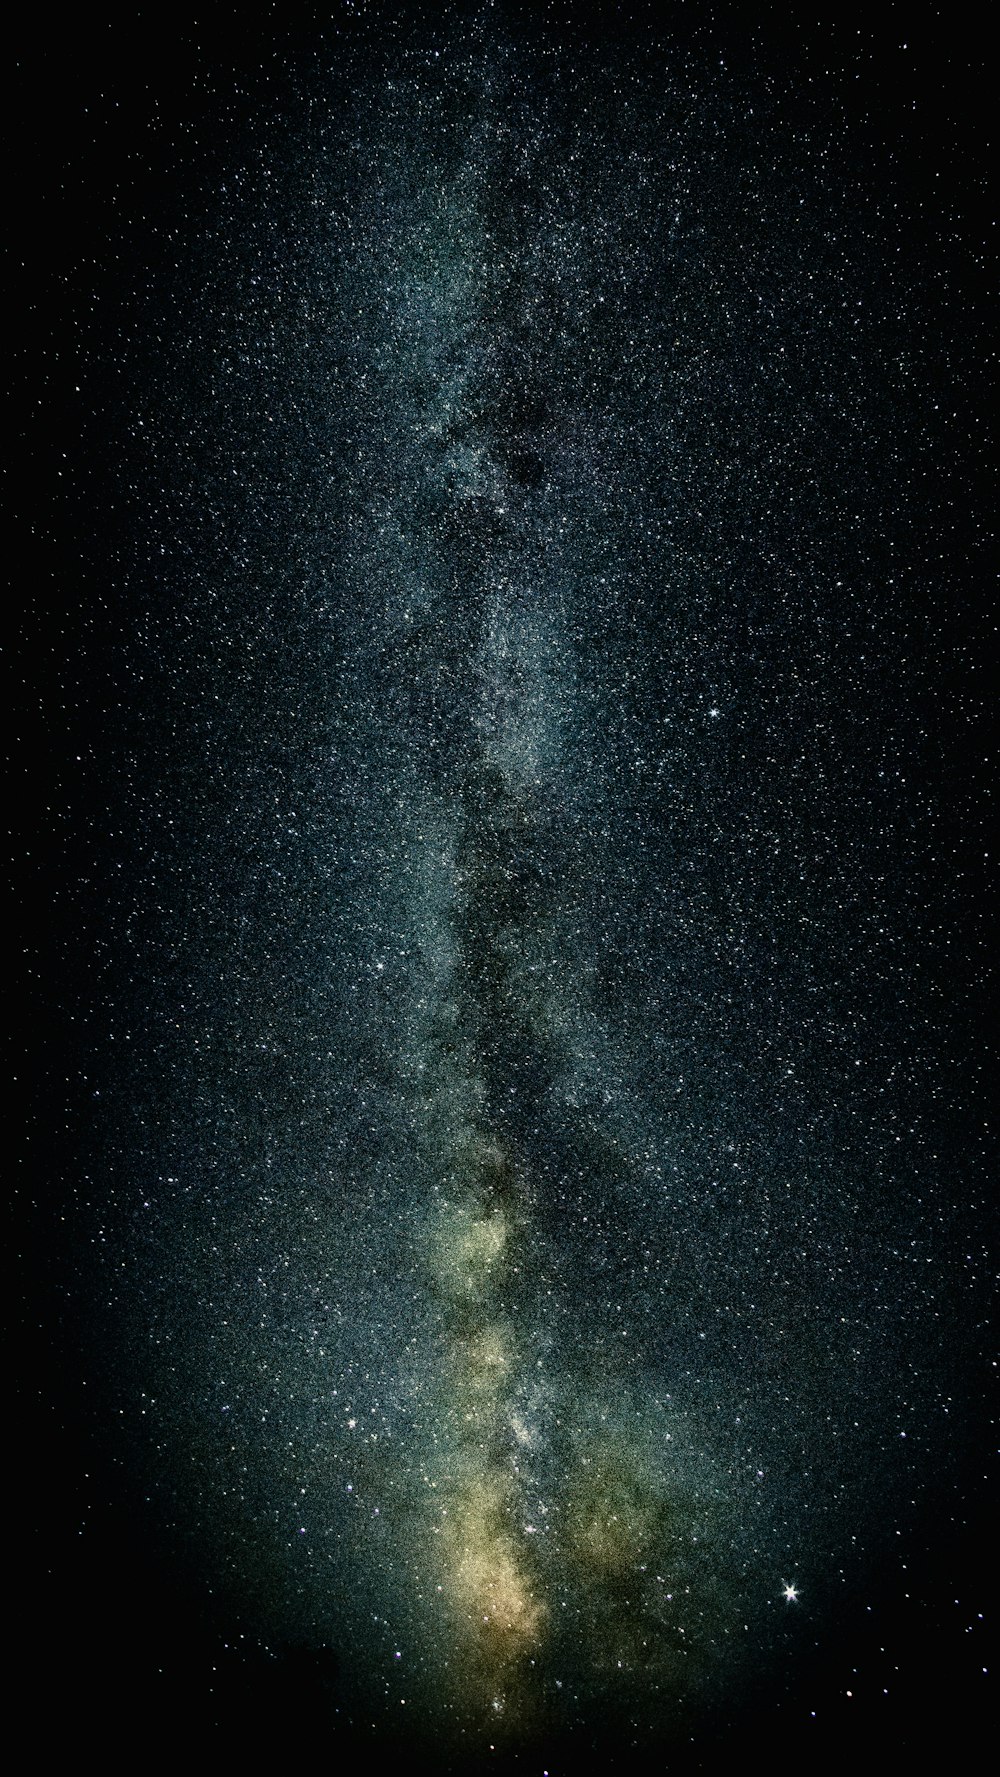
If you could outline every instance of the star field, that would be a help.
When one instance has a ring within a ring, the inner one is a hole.
[[[104,27],[25,57],[29,92],[48,91],[59,121],[25,126],[37,149],[25,238],[45,243],[26,270],[23,532],[36,594],[21,699],[33,804],[25,905],[50,911],[27,950],[27,1029],[39,1062],[22,1191],[42,1306],[35,1445],[45,1480],[32,1604],[39,1638],[61,1625],[49,1681],[87,1728],[127,1745],[131,1720],[287,1756],[320,1746],[351,1768],[382,1751],[437,1770],[722,1769],[736,1746],[834,1758],[950,1736],[983,1706],[985,1586],[968,1564],[984,1519],[990,1287],[986,1070],[987,282],[974,66],[948,28],[789,24],[489,6],[334,11],[261,26]]]

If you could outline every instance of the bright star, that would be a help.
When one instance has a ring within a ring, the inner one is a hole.
[[[790,1584],[782,1580],[783,1595],[787,1603],[797,1602],[799,1595],[798,1589],[794,1584]]]

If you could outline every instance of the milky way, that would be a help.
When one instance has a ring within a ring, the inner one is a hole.
[[[796,1753],[898,1744],[974,1710],[983,1669],[981,1595],[962,1571],[980,1506],[978,1407],[987,1367],[977,873],[982,873],[978,245],[973,152],[961,137],[933,203],[934,154],[962,81],[931,80],[941,41],[755,37],[733,18],[688,29],[485,8],[356,17],[235,50],[182,28],[160,74],[90,48],[82,99],[64,69],[60,167],[99,132],[77,178],[86,222],[50,255],[55,361],[37,508],[51,533],[57,666],[39,674],[56,731],[53,806],[73,837],[57,861],[37,1218],[55,1353],[57,1540],[41,1614],[78,1648],[60,1682],[98,1734],[134,1715],[231,1741],[306,1736],[348,1761],[388,1748],[438,1769],[578,1770],[717,1759],[780,1735]],[[909,121],[910,92],[938,95],[926,140]],[[916,1703],[934,1673],[948,1698],[929,1724]]]

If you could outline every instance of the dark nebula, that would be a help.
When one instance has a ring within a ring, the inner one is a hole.
[[[781,18],[687,5],[631,12],[490,5],[87,19],[22,49],[14,538],[28,640],[13,683],[26,776],[28,1127],[17,1230],[29,1255],[27,1420],[16,1453],[30,1503],[24,1630],[33,1682],[53,1701],[41,1742],[94,1757],[329,1758],[349,1771],[390,1752],[409,1771],[729,1770],[735,1757],[880,1764],[905,1748],[960,1751],[984,1715],[991,1207],[986,1124],[987,272],[983,47],[957,19]]]

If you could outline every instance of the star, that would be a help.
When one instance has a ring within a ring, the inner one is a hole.
[[[789,1583],[782,1580],[782,1587],[783,1593],[786,1603],[798,1602],[799,1594],[798,1588],[793,1583]]]

